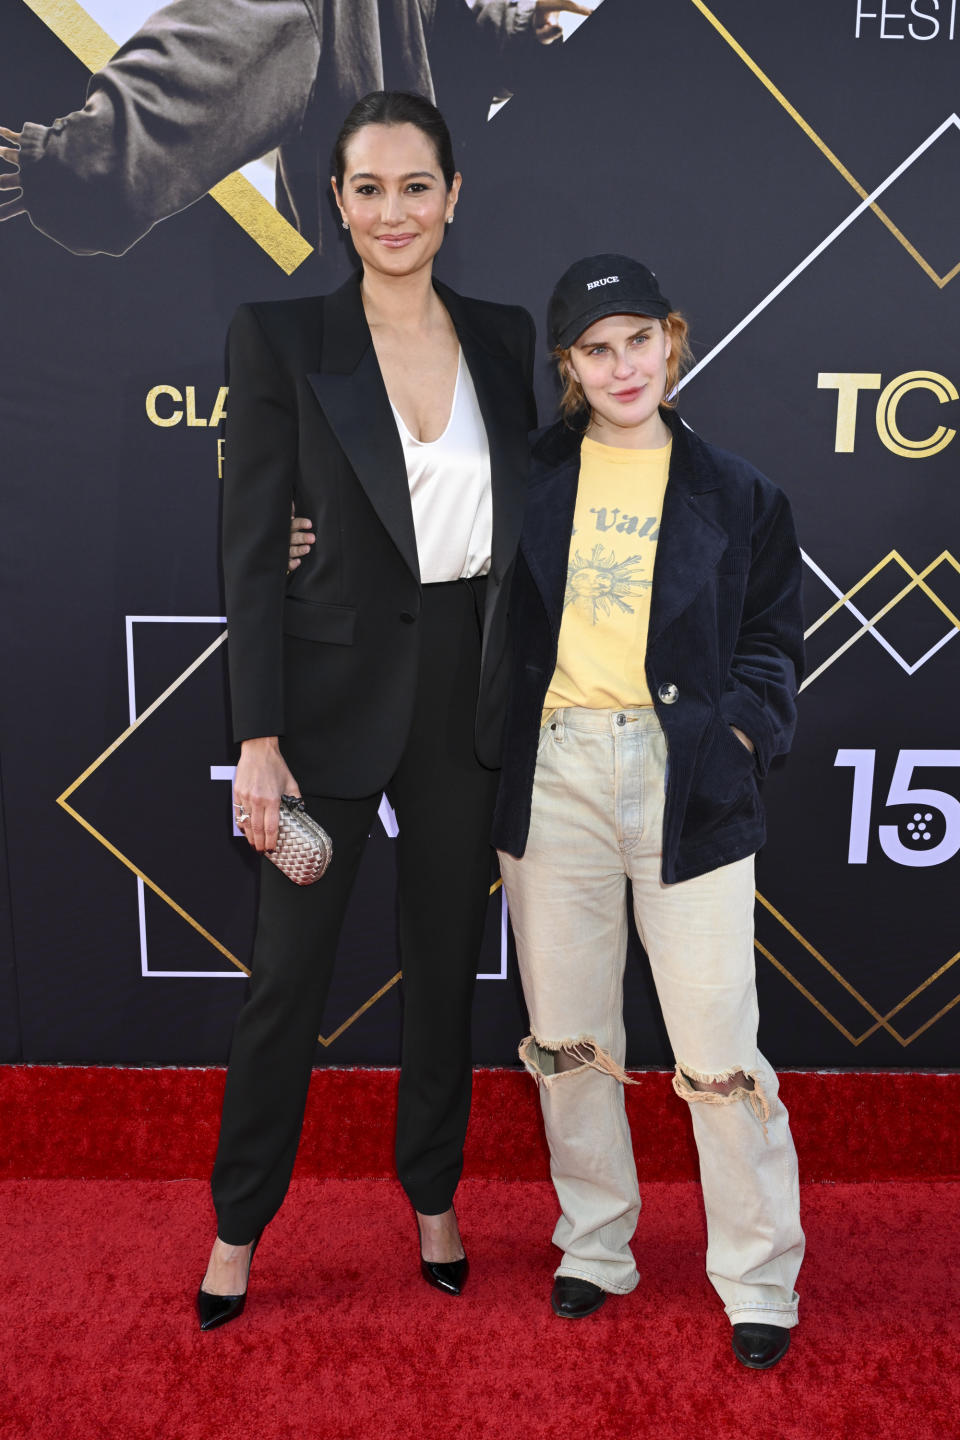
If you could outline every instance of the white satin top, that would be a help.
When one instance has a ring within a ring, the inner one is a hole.
[[[490,570],[492,535],[492,504],[490,454],[486,432],[472,380],[461,349],[451,413],[446,428],[436,440],[424,443],[411,435],[396,407],[391,404],[403,448],[412,506],[422,584],[444,582],[485,574]]]

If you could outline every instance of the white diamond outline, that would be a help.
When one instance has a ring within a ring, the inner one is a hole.
[[[135,654],[133,626],[138,623],[158,623],[177,624],[200,623],[225,625],[227,617],[213,616],[125,615],[125,635],[129,724],[133,725],[138,718],[135,677]],[[187,971],[150,969],[145,908],[145,886],[142,877],[136,876],[141,974],[141,978],[224,978],[244,980],[248,978],[245,972],[235,968],[212,971],[191,970]],[[222,642],[226,637],[226,629],[218,639]]]

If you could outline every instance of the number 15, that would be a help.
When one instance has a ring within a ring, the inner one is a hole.
[[[941,813],[945,822],[945,833],[940,842],[927,848],[912,848],[902,843],[897,825],[878,825],[878,836],[881,847],[888,858],[898,864],[911,867],[928,867],[946,862],[960,851],[960,802],[953,795],[934,789],[910,788],[914,770],[923,767],[960,767],[960,750],[907,750],[899,752],[885,806],[910,805],[931,808]],[[842,749],[837,752],[834,767],[851,767],[854,771],[848,862],[852,864],[867,864],[872,817],[873,786],[876,754],[875,749]]]

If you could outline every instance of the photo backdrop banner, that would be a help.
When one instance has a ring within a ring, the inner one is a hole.
[[[541,327],[552,283],[575,257],[612,250],[643,258],[690,320],[696,361],[679,397],[682,417],[706,438],[747,456],[790,494],[804,547],[808,661],[793,754],[765,783],[770,839],[758,862],[757,955],[764,1049],[780,1067],[954,1067],[960,1032],[960,728],[960,539],[958,535],[960,219],[957,0],[604,0],[584,19],[514,0],[177,0],[156,13],[134,0],[6,0],[0,68],[0,123],[23,133],[23,214],[0,226],[4,625],[2,784],[5,865],[0,871],[0,1059],[173,1065],[223,1062],[244,986],[255,905],[256,863],[233,827],[218,524],[225,329],[239,302],[329,291],[349,273],[350,254],[328,198],[329,152],[340,117],[361,93],[385,85],[431,94],[449,116],[465,184],[437,272],[462,292],[527,305]],[[381,807],[345,928],[317,1063],[397,1063],[401,996],[394,930],[393,815]],[[512,1064],[525,1024],[502,893],[493,874],[476,1009],[476,1060]],[[667,1066],[671,1058],[637,944],[627,975],[628,1063]],[[542,344],[537,388],[542,422],[551,419],[557,392]]]

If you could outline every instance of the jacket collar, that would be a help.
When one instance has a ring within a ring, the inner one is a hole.
[[[420,578],[416,542],[402,445],[376,357],[361,298],[359,270],[342,287],[324,298],[320,369],[307,377],[339,442],[366,493],[415,577]],[[514,553],[522,519],[523,492],[517,478],[525,471],[526,436],[522,429],[523,397],[516,394],[521,378],[507,351],[472,321],[471,302],[435,279],[434,286],[453,322],[475,388],[490,447],[493,506],[493,539],[492,572],[500,579]]]
[[[673,410],[660,410],[673,436],[669,475],[664,500],[654,570],[648,633],[648,647],[686,609],[715,572],[716,566],[728,543],[727,533],[710,517],[698,497],[721,487],[721,477],[700,438],[685,425]]]
[[[710,577],[728,542],[726,533],[703,508],[698,497],[718,488],[722,479],[705,446],[672,409],[661,409],[661,415],[671,432],[673,444],[654,567],[648,640],[651,644],[690,603]],[[542,597],[554,634],[559,635],[567,573],[568,555],[578,488],[581,435],[560,421],[533,437],[531,486],[521,545],[532,575]]]
[[[670,431],[673,443],[669,483],[687,494],[703,493],[718,488],[719,480],[715,469],[708,459],[703,443],[672,408],[660,407],[660,415]],[[532,455],[535,473],[546,476],[571,463],[579,464],[582,433],[561,420],[541,429],[531,437]]]

